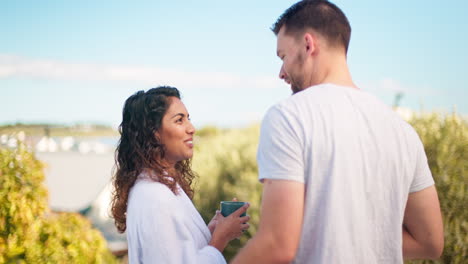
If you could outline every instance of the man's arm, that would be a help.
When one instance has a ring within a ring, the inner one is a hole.
[[[405,211],[403,226],[403,255],[404,259],[436,259],[440,257],[443,251],[444,243],[443,225],[439,202],[435,186],[432,186],[417,192],[410,193],[408,199]]]
[[[299,243],[302,225],[304,208],[304,184],[299,182],[282,180],[270,180],[266,179],[262,182],[264,186],[261,209],[261,217],[258,230],[256,234],[239,253],[231,263],[244,264],[253,263],[257,264],[266,263],[289,263],[294,259]]]

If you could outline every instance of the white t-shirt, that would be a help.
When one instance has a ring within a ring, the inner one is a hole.
[[[151,180],[141,175],[130,191],[127,209],[127,233],[129,260],[129,264],[143,263],[186,264],[225,264],[226,262],[222,254],[215,248],[208,245],[211,238],[210,232],[201,216],[183,190],[179,186],[179,194],[175,195],[166,185]]]
[[[330,84],[324,84],[311,87],[290,97],[269,109],[262,123],[259,147],[257,155],[260,179],[290,180],[305,183],[305,205],[304,218],[299,248],[294,263],[402,263],[402,225],[408,193],[419,191],[434,184],[422,143],[413,128],[403,120],[390,108],[374,97],[358,89]]]

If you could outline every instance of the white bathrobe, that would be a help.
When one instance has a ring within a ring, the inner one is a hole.
[[[183,190],[179,188],[179,194],[175,195],[166,185],[150,180],[142,174],[131,189],[128,200],[126,228],[127,233],[129,264],[142,263],[185,264],[226,263],[222,254],[215,248],[208,245],[211,238],[210,232],[201,216]]]

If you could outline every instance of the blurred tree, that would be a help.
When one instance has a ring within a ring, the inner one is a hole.
[[[196,131],[196,136],[202,138],[206,138],[218,135],[222,133],[223,131],[223,130],[217,127],[213,126],[206,126]]]
[[[106,243],[100,232],[92,228],[88,220],[76,214],[70,213],[54,214],[47,206],[47,190],[43,183],[44,177],[42,164],[30,153],[22,143],[15,149],[0,148],[0,263],[116,263],[116,260],[107,248]]]
[[[408,263],[451,263],[455,264],[468,263],[468,177],[467,173],[468,165],[468,122],[455,114],[447,115],[432,113],[433,114],[420,115],[413,118],[410,122],[418,133],[425,147],[429,165],[435,181],[438,192],[444,224],[445,242],[444,252],[440,260],[436,261],[414,261]]]

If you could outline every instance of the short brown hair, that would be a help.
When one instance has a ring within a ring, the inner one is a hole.
[[[330,45],[334,46],[338,45],[344,47],[346,54],[348,49],[351,33],[351,27],[345,15],[336,5],[325,0],[303,0],[293,5],[284,12],[278,19],[271,29],[277,36],[282,26],[286,26],[287,34],[302,32],[308,28],[313,30],[322,35],[327,40]]]

